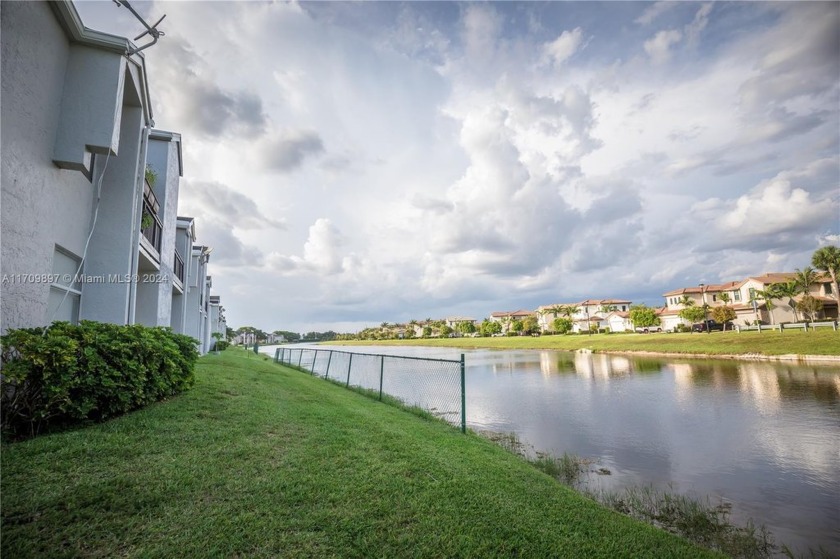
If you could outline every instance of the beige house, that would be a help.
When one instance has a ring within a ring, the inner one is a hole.
[[[797,274],[790,272],[778,272],[749,277],[743,280],[719,284],[701,285],[677,289],[663,294],[667,303],[659,312],[664,330],[671,330],[678,324],[689,324],[679,316],[679,311],[685,308],[682,298],[687,297],[698,307],[705,304],[712,308],[725,305],[731,306],[736,314],[735,322],[744,324],[758,320],[766,324],[775,324],[783,322],[792,322],[804,319],[795,309],[796,303],[802,299],[803,293],[792,298],[773,299],[769,308],[765,300],[757,296],[757,292],[764,292],[773,284],[793,282]],[[834,298],[832,285],[829,275],[821,274],[808,293],[823,304],[823,309],[817,314],[817,318],[836,319],[838,315],[837,302]]]
[[[501,324],[503,334],[507,334],[515,320],[523,320],[529,317],[537,317],[537,313],[533,311],[521,310],[516,311],[499,311],[491,313],[489,319],[492,322],[497,322]]]
[[[476,326],[476,319],[471,318],[467,317],[449,317],[444,320],[446,325],[456,331],[459,331],[460,324],[466,323],[470,323]]]

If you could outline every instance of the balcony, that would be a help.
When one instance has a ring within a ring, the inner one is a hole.
[[[179,279],[183,286],[185,280],[184,275],[184,262],[181,256],[176,251],[174,255],[173,270],[174,275]]]
[[[160,205],[149,183],[145,181],[144,185],[143,208],[141,223],[141,233],[153,248],[160,254],[162,234],[162,223],[159,216]]]

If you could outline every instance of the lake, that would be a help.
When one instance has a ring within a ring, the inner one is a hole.
[[[640,357],[531,350],[464,350],[445,348],[374,346],[332,346],[340,351],[453,359],[466,355],[466,418],[471,429],[515,433],[531,452],[571,453],[597,461],[597,468],[607,468],[611,475],[589,475],[589,489],[615,489],[635,485],[656,487],[732,503],[732,518],[739,523],[751,518],[758,524],[765,524],[778,541],[800,551],[819,545],[840,556],[840,365]],[[273,356],[274,348],[267,347],[262,350]]]

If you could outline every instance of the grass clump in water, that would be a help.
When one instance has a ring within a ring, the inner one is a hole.
[[[774,543],[771,533],[762,525],[757,527],[750,519],[745,526],[735,526],[730,520],[731,504],[712,505],[708,498],[701,499],[648,487],[629,487],[619,492],[589,493],[595,500],[619,512],[644,521],[681,536],[707,548],[717,550],[733,557],[772,557],[780,548]]]
[[[762,525],[757,526],[750,520],[743,526],[734,525],[730,520],[731,504],[723,502],[714,506],[708,498],[701,499],[671,491],[658,490],[652,487],[630,487],[620,491],[590,491],[585,488],[585,482],[591,472],[589,467],[597,461],[566,452],[561,456],[537,452],[534,458],[529,457],[525,445],[515,433],[482,432],[482,435],[522,458],[547,475],[612,510],[655,526],[710,550],[718,551],[735,558],[770,558],[782,555],[793,559],[797,557],[788,547],[776,544],[770,532]],[[832,557],[824,549],[818,549],[800,557],[811,559]],[[609,473],[605,468],[600,468],[596,473]]]
[[[562,456],[557,457],[550,454],[538,453],[536,458],[529,461],[537,468],[566,485],[575,488],[579,486],[583,474],[588,473],[588,467],[593,461],[570,453],[564,452]]]

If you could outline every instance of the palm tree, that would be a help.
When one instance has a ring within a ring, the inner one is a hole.
[[[788,282],[772,284],[771,287],[773,288],[776,295],[775,299],[781,299],[788,298],[792,310],[794,315],[794,320],[798,323],[798,314],[796,308],[796,304],[794,297],[801,293],[800,287],[797,281],[788,281]]]
[[[567,305],[563,306],[561,312],[565,317],[570,319],[578,312],[579,308],[575,305]]]
[[[559,317],[563,313],[564,305],[555,305],[545,309],[544,314],[551,314],[555,318]]]
[[[769,285],[766,290],[753,290],[750,302],[751,303],[758,300],[763,300],[770,314],[771,324],[775,324],[775,318],[774,320],[773,310],[775,306],[772,301],[780,297],[778,295],[773,285]]]
[[[718,297],[719,300],[723,302],[726,307],[731,300],[731,298],[729,294],[725,292],[722,292]]]
[[[814,252],[811,263],[814,268],[827,272],[830,276],[832,280],[833,294],[838,304],[838,309],[840,309],[840,288],[837,276],[840,271],[840,248],[833,246],[825,246]]]
[[[614,305],[602,305],[599,310],[599,312],[600,312],[605,316],[612,312],[617,311],[618,306]]]
[[[809,293],[811,287],[818,282],[819,275],[812,267],[808,266],[801,270],[797,268],[795,270],[796,276],[794,281],[797,287],[800,291],[800,293],[807,294]]]
[[[688,307],[694,306],[696,303],[689,295],[685,294],[679,299],[678,303],[683,306],[687,308]]]

